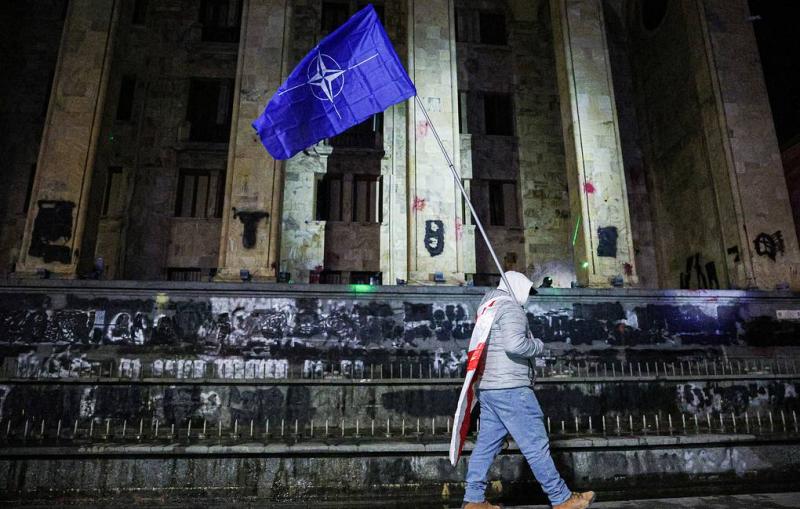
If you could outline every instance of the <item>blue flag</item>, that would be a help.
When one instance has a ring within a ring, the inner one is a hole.
[[[302,150],[322,140],[336,135],[397,103],[416,95],[416,90],[392,46],[372,5],[368,5],[318,44],[300,63],[272,98],[262,115],[252,123],[264,146],[275,159],[287,159]]]

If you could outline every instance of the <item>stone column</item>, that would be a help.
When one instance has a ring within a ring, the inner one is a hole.
[[[309,283],[309,273],[325,263],[325,237],[327,221],[317,221],[315,215],[315,202],[317,179],[326,174],[331,148],[322,141],[309,150],[300,152],[287,161],[285,167],[285,184],[282,215],[282,237],[280,247],[279,270],[289,272],[292,281],[299,283]],[[352,179],[349,186],[342,185],[342,194],[352,189]],[[345,205],[343,196],[343,209],[350,210],[349,206]]]
[[[76,278],[81,242],[83,234],[99,133],[101,126],[111,60],[114,34],[118,16],[118,1],[98,0],[74,0],[69,2],[44,130],[38,156],[37,169],[17,270],[20,275],[31,275],[38,269],[46,269],[58,277]]]
[[[405,133],[407,110],[407,103],[400,103],[384,111],[384,147],[385,155],[381,162],[381,168],[383,192],[383,219],[380,232],[380,263],[384,286],[394,284],[398,279],[407,280],[408,276],[407,249],[407,218],[406,157],[407,147]]]
[[[617,116],[601,0],[551,0],[557,72],[566,157],[573,230],[574,259],[578,282],[587,286],[608,286],[612,277],[624,274],[625,284],[637,284],[625,179],[623,168]]]
[[[432,283],[434,273],[441,272],[450,284],[464,281],[464,262],[471,257],[463,255],[465,250],[474,250],[474,246],[463,246],[463,236],[456,233],[463,227],[459,194],[441,151],[418,105],[412,102],[409,109],[408,128],[408,197],[409,205],[408,228],[408,281],[419,284]],[[417,88],[418,94],[436,127],[451,158],[458,164],[460,157],[457,114],[458,100],[456,73],[454,7],[452,0],[409,0],[409,36],[408,41],[409,73]]]
[[[709,148],[716,163],[713,168],[715,193],[724,202],[720,209],[722,234],[731,286],[740,288],[755,287],[768,290],[789,285],[794,289],[800,289],[800,254],[786,182],[758,52],[747,2],[743,0],[706,0],[688,2],[689,9],[699,14],[703,40],[693,46],[704,50],[701,59],[704,69],[700,72],[699,86],[708,98],[708,113],[704,117],[713,144]]]
[[[286,53],[290,11],[285,0],[246,0],[243,5],[241,33],[227,174],[225,205],[220,243],[219,280],[240,280],[240,270],[248,269],[253,279],[275,281],[280,239],[281,204],[283,185],[284,163],[271,158],[260,142],[251,124],[260,114],[286,74]]]

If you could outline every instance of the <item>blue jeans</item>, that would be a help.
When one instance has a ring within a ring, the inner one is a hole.
[[[543,414],[532,388],[528,387],[487,390],[478,391],[478,398],[481,406],[480,429],[474,448],[470,456],[466,481],[465,502],[484,502],[488,471],[509,432],[528,462],[535,477],[547,495],[552,505],[561,504],[569,498],[571,493],[556,469],[550,454],[548,435],[544,425]]]

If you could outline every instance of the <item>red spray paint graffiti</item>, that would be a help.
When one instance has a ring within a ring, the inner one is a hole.
[[[412,205],[412,209],[416,212],[420,212],[424,210],[426,206],[426,202],[425,198],[415,197]]]
[[[429,125],[427,121],[420,121],[417,125],[417,136],[421,138],[423,138],[427,136],[429,129]]]

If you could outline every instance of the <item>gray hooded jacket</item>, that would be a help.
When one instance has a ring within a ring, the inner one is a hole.
[[[498,288],[487,292],[481,304],[495,297],[513,295],[515,302],[504,299],[498,302],[498,309],[488,337],[485,365],[482,377],[478,383],[478,389],[483,390],[515,388],[534,385],[534,357],[541,354],[543,350],[543,344],[541,340],[532,337],[529,331],[526,314],[522,307],[526,302],[533,283],[521,273],[510,271],[505,274],[511,286],[510,293],[502,280]]]

